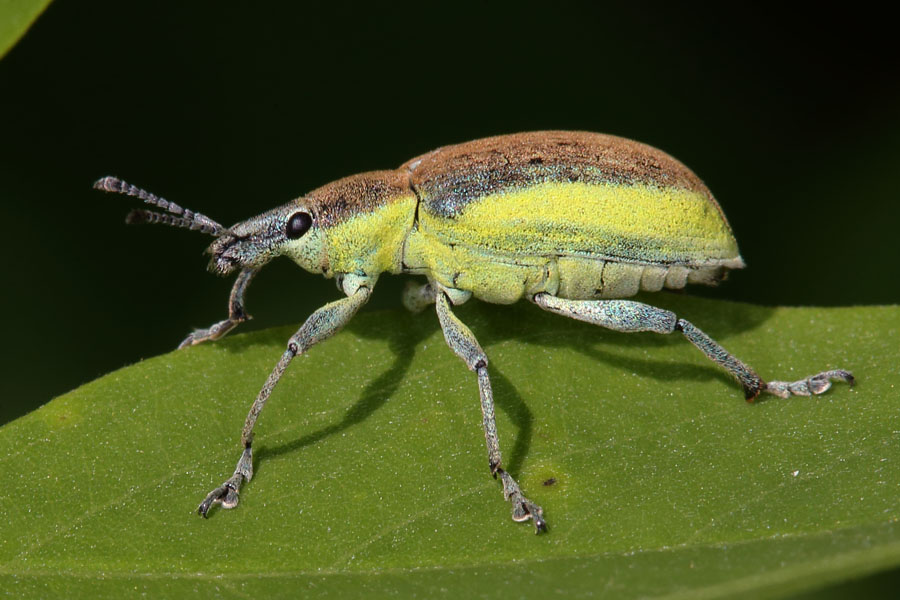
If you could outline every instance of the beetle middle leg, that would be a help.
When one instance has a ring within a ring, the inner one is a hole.
[[[446,340],[451,349],[465,362],[468,368],[477,374],[483,417],[483,426],[491,473],[495,478],[499,476],[503,485],[504,496],[512,505],[512,519],[519,522],[532,519],[537,532],[546,531],[547,527],[543,517],[543,510],[525,497],[515,479],[502,468],[501,455],[494,411],[494,404],[492,390],[487,368],[487,357],[469,328],[458,319],[451,311],[447,293],[441,289],[434,295],[438,317]]]
[[[831,387],[832,380],[843,381],[853,384],[854,379],[851,373],[841,369],[825,371],[794,382],[772,381],[766,382],[750,368],[687,320],[678,318],[674,313],[635,301],[623,300],[571,300],[559,298],[545,293],[538,293],[531,299],[542,308],[551,312],[623,332],[649,331],[664,334],[679,331],[709,358],[732,374],[740,383],[748,401],[753,401],[762,391],[784,398],[794,395],[810,396],[823,393]]]
[[[251,319],[250,315],[245,312],[244,305],[244,295],[250,282],[259,269],[253,268],[245,268],[239,274],[232,288],[229,300],[229,314],[227,319],[220,321],[205,329],[199,329],[192,332],[179,344],[178,349],[195,345],[211,340],[217,340],[225,336],[240,323]]]
[[[408,280],[402,296],[402,303],[405,308],[411,312],[418,313],[425,309],[429,305],[435,303],[436,299],[435,287],[429,282],[423,284]]]
[[[370,294],[370,287],[360,286],[346,297],[328,304],[311,314],[297,332],[291,337],[283,354],[261,389],[246,418],[241,437],[243,452],[232,476],[221,485],[208,494],[198,508],[198,513],[205,518],[213,504],[220,504],[225,508],[233,508],[238,504],[240,487],[244,481],[249,481],[253,476],[252,455],[253,431],[255,424],[271,393],[290,363],[296,356],[304,354],[315,344],[326,339],[341,329],[366,302]]]

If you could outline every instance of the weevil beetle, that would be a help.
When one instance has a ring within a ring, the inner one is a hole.
[[[345,297],[317,309],[288,341],[286,349],[253,402],[241,434],[243,451],[232,476],[206,496],[197,510],[204,518],[214,503],[230,509],[238,504],[240,486],[252,478],[252,446],[254,426],[271,392],[292,360],[339,330],[365,304],[381,272],[424,275],[428,282],[406,289],[404,306],[416,312],[433,303],[447,343],[477,377],[490,472],[501,484],[515,521],[533,520],[537,533],[547,528],[541,507],[528,499],[502,464],[487,357],[472,333],[450,309],[472,297],[504,305],[526,298],[545,310],[621,332],[679,333],[738,380],[749,402],[764,391],[779,396],[820,394],[830,388],[833,379],[853,383],[853,376],[846,370],[828,370],[795,382],[766,381],[689,322],[668,311],[627,299],[641,290],[679,289],[690,283],[715,285],[730,271],[744,266],[729,224],[712,194],[694,173],[670,155],[646,145],[610,135],[581,132],[549,131],[500,136],[444,147],[408,161],[396,169],[358,174],[330,183],[284,205],[229,228],[110,176],[95,182],[98,189],[135,196],[168,212],[134,209],[126,221],[158,223],[203,231],[217,238],[209,247],[209,270],[222,276],[237,272],[226,319],[188,335],[179,348],[221,338],[247,318],[243,295],[256,273],[275,256],[287,256],[308,271],[334,278]]]

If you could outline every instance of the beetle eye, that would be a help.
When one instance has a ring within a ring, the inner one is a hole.
[[[288,239],[297,239],[307,232],[311,226],[312,222],[311,216],[304,212],[298,212],[291,216],[287,224],[286,231],[286,235]]]

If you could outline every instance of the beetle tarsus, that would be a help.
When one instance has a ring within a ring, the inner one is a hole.
[[[200,344],[207,341],[214,341],[222,338],[235,328],[239,324],[252,318],[244,309],[244,295],[249,284],[259,269],[248,268],[243,270],[237,278],[231,292],[229,302],[229,314],[227,318],[212,325],[208,328],[194,330],[179,344],[178,349]]]
[[[237,326],[240,321],[229,318],[218,322],[206,329],[199,329],[192,332],[179,344],[178,349],[180,349],[208,341],[214,341],[220,339]]]
[[[546,522],[543,517],[543,509],[525,497],[514,478],[501,468],[498,468],[497,473],[502,478],[504,495],[508,501],[512,503],[512,519],[517,522],[524,522],[530,519],[533,521],[536,534],[547,530]]]
[[[237,506],[239,499],[239,489],[243,476],[236,472],[234,476],[208,494],[198,507],[197,513],[201,516],[208,519],[208,510],[215,504],[219,504],[226,509],[230,509]]]
[[[852,386],[855,382],[854,376],[848,371],[839,369],[822,372],[795,382],[772,381],[765,385],[764,391],[785,399],[791,395],[808,396],[821,394],[830,389],[833,381],[843,381]]]
[[[248,441],[245,446],[232,477],[208,494],[198,507],[198,514],[206,518],[209,510],[214,504],[220,504],[223,508],[228,509],[236,507],[239,501],[239,493],[240,487],[244,481],[248,481],[253,477],[252,456],[252,450]]]

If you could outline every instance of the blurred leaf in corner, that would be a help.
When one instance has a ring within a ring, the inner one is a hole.
[[[50,0],[0,0],[0,59],[4,56],[19,40],[42,13],[50,3]]]

